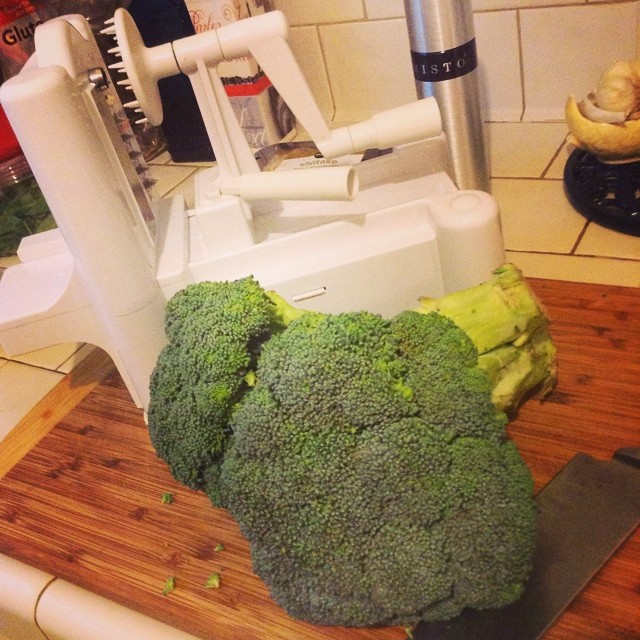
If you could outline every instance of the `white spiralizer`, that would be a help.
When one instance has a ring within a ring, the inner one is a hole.
[[[415,305],[419,296],[436,296],[484,281],[505,258],[495,199],[481,191],[459,191],[449,177],[449,155],[437,103],[430,97],[378,114],[364,122],[337,128],[327,126],[287,42],[287,25],[281,12],[272,12],[152,48],[146,48],[129,13],[119,8],[107,29],[115,35],[121,61],[112,68],[114,80],[132,91],[131,106],[156,126],[163,121],[157,81],[184,72],[191,81],[217,161],[216,166],[196,174],[195,206],[189,210],[182,198],[154,199],[149,174],[110,75],[86,20],[75,14],[41,24],[36,31],[36,53],[21,73],[1,85],[0,99],[59,228],[23,239],[18,252],[20,263],[7,269],[0,281],[0,341],[9,356],[71,340],[96,344],[111,355],[138,407],[148,408],[148,379],[165,340],[163,324],[165,300],[189,283],[254,275],[264,287],[273,289],[297,306],[329,312],[366,309],[387,316]],[[262,172],[241,129],[216,70],[221,61],[249,55],[255,58],[326,160],[325,166]],[[354,154],[365,154],[354,164]]]

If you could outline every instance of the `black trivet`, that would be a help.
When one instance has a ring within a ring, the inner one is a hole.
[[[570,155],[565,166],[564,175],[564,185],[570,202],[582,215],[598,224],[626,234],[640,236],[640,160],[622,164],[607,164],[600,161],[591,153],[576,148]]]

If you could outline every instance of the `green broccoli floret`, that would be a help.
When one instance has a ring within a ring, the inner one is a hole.
[[[478,352],[469,337],[445,316],[407,311],[388,321],[368,313],[303,316],[266,344],[258,364],[256,386],[232,415],[233,440],[222,465],[221,486],[224,505],[230,510],[251,544],[254,569],[269,587],[275,600],[292,615],[317,624],[356,626],[413,623],[421,619],[451,618],[467,607],[499,607],[519,597],[530,569],[534,543],[535,515],[531,477],[517,451],[505,435],[506,415],[492,404],[490,378],[477,366]]]
[[[254,366],[262,344],[275,331],[282,330],[276,306],[254,279],[249,277],[233,282],[203,282],[189,286],[177,293],[167,304],[165,326],[168,343],[160,354],[150,381],[151,400],[148,413],[149,435],[158,455],[167,463],[174,477],[191,488],[201,489],[206,480],[210,487],[214,485],[217,466],[223,455],[226,441],[230,433],[229,417],[248,386],[247,378]]]
[[[179,480],[206,491],[214,504],[228,508],[250,542],[254,569],[269,587],[275,600],[293,616],[318,624],[360,626],[415,623],[421,619],[448,619],[469,607],[481,609],[506,605],[520,596],[532,564],[536,517],[531,474],[505,432],[508,416],[535,388],[546,392],[555,382],[555,350],[548,333],[546,315],[515,267],[506,264],[488,283],[433,301],[422,300],[418,308],[387,319],[368,312],[325,314],[294,309],[277,295],[263,292],[254,280],[189,286],[169,303],[167,319],[168,346],[159,359],[152,380],[149,420],[153,443]]]

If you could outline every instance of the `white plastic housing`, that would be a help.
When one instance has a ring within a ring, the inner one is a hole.
[[[0,89],[0,95],[4,109],[73,258],[73,271],[86,295],[85,304],[91,304],[96,313],[95,322],[103,327],[109,343],[101,345],[129,372],[134,398],[141,405],[148,405],[148,380],[158,354],[165,342],[163,319],[165,301],[155,277],[155,266],[148,263],[137,239],[136,226],[140,224],[140,213],[132,200],[121,195],[129,187],[103,146],[104,138],[95,131],[102,122],[91,96],[92,86],[78,86],[61,66],[25,71],[5,82]],[[51,285],[44,279],[41,283],[48,289],[40,295],[47,296]],[[61,149],[65,149],[64,162],[59,161]]]

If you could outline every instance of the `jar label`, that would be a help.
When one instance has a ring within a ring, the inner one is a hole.
[[[36,28],[41,22],[31,4],[27,2],[18,2],[14,3],[0,2],[0,70],[5,79],[16,75],[24,65],[35,50],[34,34]]]

